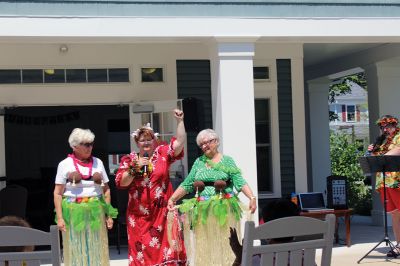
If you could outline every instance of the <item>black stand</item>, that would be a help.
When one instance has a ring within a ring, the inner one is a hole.
[[[382,243],[385,242],[386,246],[389,246],[393,257],[396,258],[399,254],[395,251],[396,247],[390,240],[388,236],[387,219],[387,206],[386,185],[385,181],[386,177],[385,172],[396,172],[400,171],[400,156],[369,156],[367,157],[360,157],[359,161],[364,174],[369,174],[379,172],[383,172],[383,191],[384,217],[384,236],[382,240],[377,244],[360,259],[357,262],[358,264],[374,250]]]

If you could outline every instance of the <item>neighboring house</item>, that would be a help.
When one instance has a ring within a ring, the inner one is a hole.
[[[357,84],[351,82],[351,92],[347,94],[335,97],[335,102],[329,105],[329,111],[333,112],[337,115],[338,119],[330,122],[330,129],[336,131],[341,131],[353,136],[354,140],[357,140],[364,144],[369,143],[369,126],[368,103],[368,95],[366,90]]]
[[[171,136],[174,123],[168,113],[180,99],[185,110],[188,133],[185,161],[172,170],[172,175],[185,175],[199,152],[195,144],[196,133],[202,128],[213,127],[221,136],[221,151],[232,156],[242,170],[244,176],[261,201],[286,196],[293,192],[324,191],[326,187],[326,176],[330,175],[329,138],[329,121],[327,109],[328,88],[333,74],[343,75],[365,71],[368,84],[370,120],[374,121],[383,113],[399,113],[400,28],[400,3],[396,0],[230,0],[166,1],[152,0],[64,0],[56,1],[28,0],[11,1],[0,0],[0,135],[0,177],[4,176],[13,181],[30,179],[29,188],[46,197],[56,165],[70,150],[66,141],[72,127],[89,127],[96,133],[96,145],[94,151],[113,171],[120,155],[128,152],[133,146],[129,139],[129,132],[146,122],[151,122],[167,141]],[[372,138],[378,134],[378,129],[370,126]],[[376,216],[381,218],[381,212],[377,209]]]

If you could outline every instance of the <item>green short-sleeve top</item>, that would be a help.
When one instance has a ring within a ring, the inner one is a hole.
[[[202,155],[195,161],[189,174],[181,184],[180,186],[189,193],[194,192],[194,188],[193,183],[196,181],[210,182],[214,182],[217,180],[221,180],[228,181],[227,186],[224,190],[225,193],[230,193],[234,192],[233,187],[236,191],[240,192],[243,186],[247,183],[242,176],[240,170],[236,165],[233,159],[229,156],[223,155],[221,159],[218,163],[213,163],[212,167],[207,161],[209,161],[205,155]],[[212,196],[216,194],[214,186],[206,186],[204,190],[200,194],[200,196]]]

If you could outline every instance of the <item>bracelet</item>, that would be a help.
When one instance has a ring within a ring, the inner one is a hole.
[[[254,200],[252,199],[256,200],[256,197],[255,196],[251,196],[250,199],[250,200]]]

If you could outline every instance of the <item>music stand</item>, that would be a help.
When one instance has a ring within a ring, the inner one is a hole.
[[[374,156],[358,157],[359,161],[364,174],[369,174],[379,172],[383,172],[383,186],[384,224],[384,238],[369,251],[360,259],[356,262],[359,263],[381,244],[384,241],[390,248],[394,258],[396,258],[398,254],[393,250],[395,250],[395,246],[390,240],[388,236],[387,219],[387,208],[386,185],[385,181],[386,177],[385,172],[400,172],[400,156],[386,155],[381,156]]]

